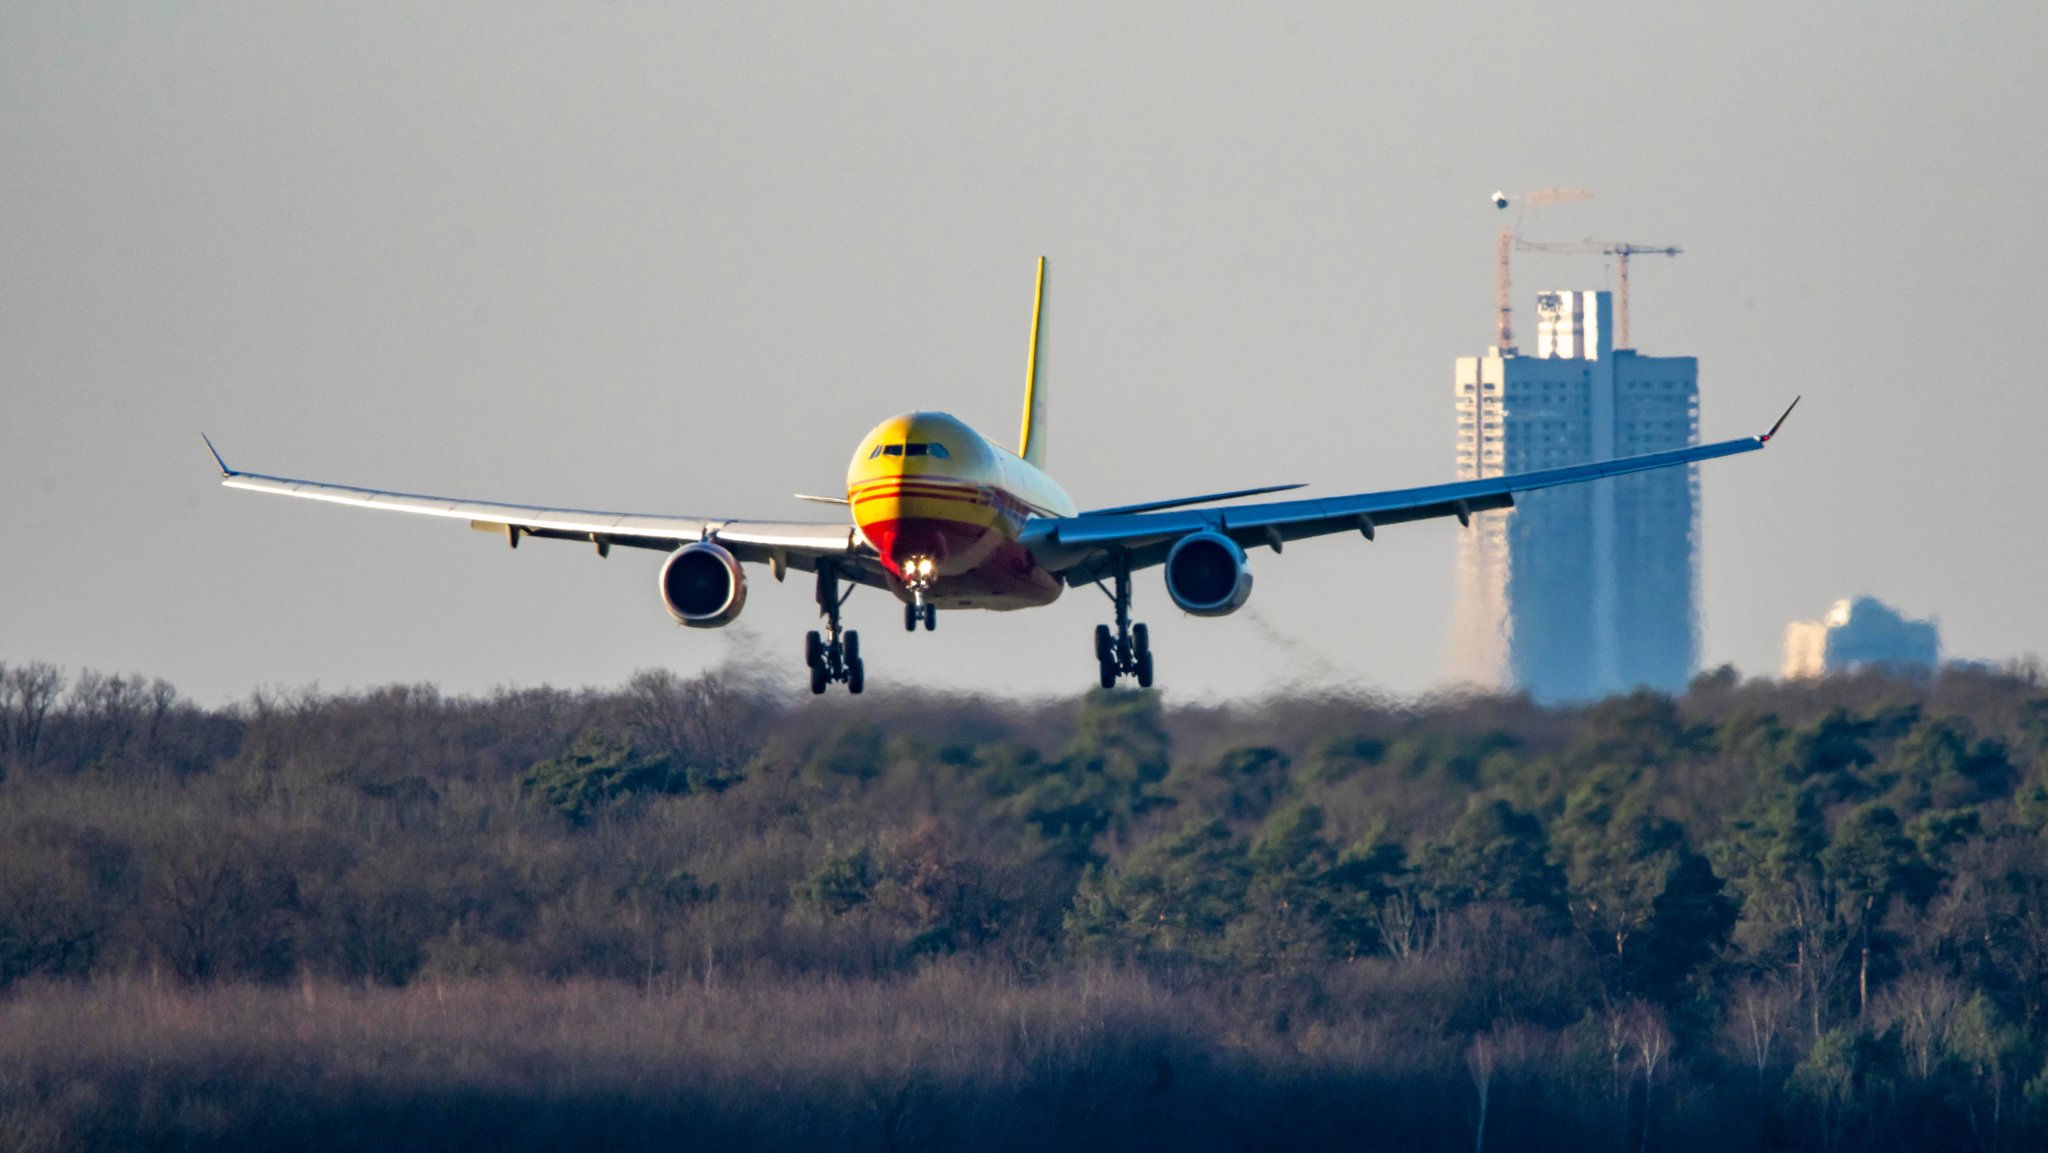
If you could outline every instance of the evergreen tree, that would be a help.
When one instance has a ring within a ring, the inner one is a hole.
[[[1318,962],[1330,954],[1333,894],[1330,876],[1333,852],[1321,834],[1326,818],[1318,806],[1298,802],[1276,811],[1250,846],[1245,862],[1249,870],[1244,910],[1227,929],[1229,952],[1236,967],[1259,972],[1296,971]]]
[[[1078,863],[1102,861],[1095,842],[1106,833],[1122,840],[1136,816],[1173,803],[1157,787],[1170,771],[1170,742],[1161,722],[1160,701],[1156,691],[1096,690],[1084,697],[1076,735],[1065,756],[1010,801],[1010,810],[1029,823],[1054,854]]]
[[[600,810],[636,793],[684,791],[688,780],[673,771],[669,757],[640,755],[628,741],[595,730],[583,733],[564,754],[535,764],[521,781],[524,790],[575,823],[585,823]]]
[[[1093,868],[1083,879],[1064,926],[1069,945],[1078,955],[1218,964],[1230,961],[1225,938],[1231,922],[1243,913],[1251,874],[1244,842],[1233,836],[1222,820],[1191,822],[1175,833],[1147,842],[1116,869]]]
[[[1790,968],[1798,978],[1813,1037],[1822,1036],[1833,987],[1847,944],[1819,867],[1819,855],[1827,843],[1827,831],[1814,788],[1810,786],[1782,786],[1755,803],[1748,814],[1731,823],[1728,833],[1712,847],[1716,868],[1741,904],[1735,937],[1751,964],[1763,969]]]
[[[1543,914],[1560,915],[1565,911],[1565,888],[1562,873],[1550,860],[1549,842],[1540,819],[1502,800],[1475,797],[1445,839],[1427,847],[1418,865],[1425,885],[1439,906],[1454,907],[1475,902],[1504,902],[1522,905]]]
[[[1666,994],[1724,941],[1733,921],[1733,906],[1706,860],[1687,846],[1683,827],[1654,813],[1645,771],[1609,765],[1589,775],[1571,795],[1555,827],[1558,852],[1564,862],[1572,918],[1602,961],[1602,972],[1613,994]]]
[[[1871,955],[1877,927],[1894,895],[1913,880],[1919,859],[1911,841],[1906,838],[1897,815],[1889,807],[1875,804],[1858,809],[1842,824],[1821,857],[1834,897],[1833,905],[1855,938],[1858,957],[1857,1006],[1859,1018],[1868,1012]]]

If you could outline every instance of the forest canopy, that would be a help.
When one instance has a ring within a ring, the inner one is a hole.
[[[201,708],[161,681],[15,662],[0,677],[0,1142],[9,1146],[316,1145],[322,1108],[367,1118],[387,1079],[445,1049],[568,1063],[564,1048],[529,1051],[507,1022],[568,1016],[593,1031],[576,1048],[642,1069],[627,1085],[563,1064],[541,1090],[502,1070],[477,1076],[513,1099],[532,1091],[622,1148],[676,1123],[754,1145],[1221,1145],[1248,1124],[1263,1143],[1340,1144],[1366,1125],[1402,1147],[1713,1148],[2016,1148],[2048,1140],[2048,690],[2030,667],[1784,684],[1709,673],[1678,698],[1643,692],[1567,709],[1485,694],[1413,700],[1287,695],[1222,706],[1175,706],[1157,692],[1095,691],[1073,700],[1018,702],[911,692],[801,701],[730,671],[689,679],[654,670],[615,690],[520,689],[456,698],[419,684],[345,693],[263,691],[227,708]],[[140,993],[240,1022],[242,1083]],[[504,1122],[442,1102],[424,1135],[505,1142]],[[801,1062],[816,1108],[796,1120],[759,1102]],[[308,1057],[326,1029],[358,1038],[375,1058]],[[914,1021],[952,1021],[948,1043],[910,1043]]]

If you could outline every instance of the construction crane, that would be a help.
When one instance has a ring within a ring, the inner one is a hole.
[[[1511,321],[1510,275],[1512,254],[1519,242],[1518,231],[1526,209],[1561,203],[1582,203],[1593,198],[1593,191],[1581,188],[1552,188],[1532,192],[1509,194],[1497,190],[1489,200],[1496,208],[1504,211],[1512,204],[1521,204],[1513,224],[1500,229],[1497,251],[1497,344],[1504,352],[1513,350],[1513,337]]]
[[[1629,258],[1636,255],[1678,256],[1683,250],[1675,246],[1656,246],[1622,242],[1590,240],[1573,243],[1543,243],[1526,241],[1517,236],[1513,240],[1513,249],[1524,252],[1576,255],[1604,255],[1616,257],[1617,264],[1616,325],[1617,330],[1615,348],[1630,348],[1629,299]],[[1501,257],[1503,271],[1507,257],[1504,251]],[[1505,284],[1505,270],[1501,277]]]

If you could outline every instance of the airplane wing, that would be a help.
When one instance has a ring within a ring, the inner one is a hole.
[[[360,507],[467,521],[472,529],[500,534],[515,548],[524,537],[570,540],[593,545],[602,556],[614,546],[670,551],[690,542],[712,539],[743,561],[770,564],[779,578],[786,566],[812,572],[821,558],[838,559],[841,573],[867,583],[882,584],[881,569],[873,551],[849,523],[780,522],[616,512],[527,505],[395,492],[245,472],[228,467],[208,440],[227,487]]]
[[[1201,530],[1219,532],[1246,548],[1269,544],[1277,552],[1288,541],[1354,530],[1371,540],[1380,526],[1454,515],[1467,524],[1472,513],[1512,507],[1516,493],[1677,466],[1761,449],[1773,438],[1791,412],[1791,406],[1764,435],[1572,466],[1416,488],[1322,498],[1266,502],[1216,509],[1035,519],[1025,526],[1023,539],[1040,563],[1074,586],[1104,578],[1126,559],[1133,570],[1163,563],[1174,542]]]

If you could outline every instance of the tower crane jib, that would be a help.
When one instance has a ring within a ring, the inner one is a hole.
[[[1616,317],[1616,348],[1631,348],[1629,313],[1629,261],[1632,256],[1645,255],[1678,256],[1683,250],[1678,247],[1595,240],[1590,239],[1574,243],[1549,243],[1526,241],[1515,236],[1513,243],[1515,251],[1570,255],[1602,255],[1615,257],[1617,266]]]

